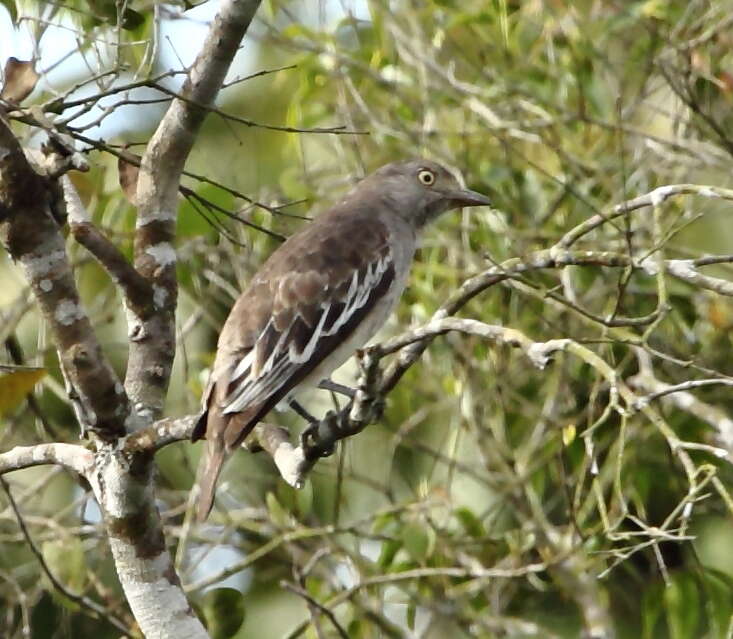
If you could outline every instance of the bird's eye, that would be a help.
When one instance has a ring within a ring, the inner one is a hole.
[[[432,171],[425,169],[421,169],[418,174],[418,179],[423,185],[430,186],[434,184],[435,180],[435,175]]]

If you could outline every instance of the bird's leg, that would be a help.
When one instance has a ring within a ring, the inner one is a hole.
[[[353,400],[356,394],[356,390],[350,387],[333,381],[329,379],[320,381],[318,388],[331,391],[338,394],[343,395]]]
[[[329,424],[327,428],[329,432],[333,430],[337,414],[329,410],[320,422],[310,415],[296,402],[294,406],[291,402],[293,408],[300,416],[305,418],[309,422],[309,426],[300,434],[300,445],[304,450],[309,449],[318,441],[318,432],[322,421]],[[348,386],[333,381],[329,379],[325,379],[319,383],[318,388],[348,397],[352,402],[356,394],[356,390]],[[321,451],[320,456],[324,457],[329,456],[334,452],[335,444]]]
[[[313,445],[317,440],[318,433],[320,424],[319,420],[309,413],[300,403],[293,399],[289,399],[289,406],[301,417],[307,421],[309,425],[301,432],[299,444],[304,451]],[[332,446],[322,451],[319,456],[325,457],[331,455],[335,448]],[[330,410],[323,419],[326,420],[332,418]]]
[[[357,351],[357,359],[360,371],[356,390],[327,379],[319,384],[320,388],[343,394],[350,398],[349,406],[337,412],[329,411],[320,422],[309,418],[310,424],[300,435],[300,444],[308,457],[313,458],[328,456],[333,453],[337,441],[360,431],[369,423],[379,418],[383,412],[385,402],[380,392],[381,372],[379,365],[379,351],[372,347]],[[303,416],[302,408],[295,410]]]
[[[294,399],[289,399],[288,403],[295,413],[305,420],[310,423],[317,422],[316,418],[305,409],[299,402]]]

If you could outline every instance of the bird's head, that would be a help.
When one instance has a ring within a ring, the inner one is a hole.
[[[463,207],[490,205],[490,200],[482,194],[462,187],[454,175],[438,163],[423,159],[415,159],[410,161],[392,163],[384,166],[364,180],[362,184],[371,190],[378,189],[379,196],[395,213],[408,220],[416,229],[420,229],[446,211]]]

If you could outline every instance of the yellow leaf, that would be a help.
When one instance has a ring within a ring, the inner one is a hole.
[[[21,403],[39,380],[46,374],[46,370],[42,368],[18,368],[0,376],[0,416],[7,414]]]
[[[564,446],[568,446],[575,440],[576,434],[576,428],[575,424],[571,423],[564,427],[562,433],[562,438]]]

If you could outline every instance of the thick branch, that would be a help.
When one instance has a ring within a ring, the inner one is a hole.
[[[234,56],[259,4],[259,0],[224,0],[182,88],[183,100],[174,100],[153,136],[141,160],[136,195],[138,214],[136,226],[134,267],[152,289],[153,307],[150,315],[136,315],[134,307],[128,318],[131,340],[125,385],[137,414],[148,424],[161,414],[170,376],[175,349],[175,317],[177,289],[174,241],[177,200],[181,173],[206,114],[206,107],[212,105]],[[159,514],[154,501],[152,450],[145,448],[144,436],[128,449],[108,447],[97,455],[97,471],[94,476],[93,487],[102,510],[118,575],[133,613],[147,639],[175,636],[179,639],[206,637],[206,632],[185,597],[166,546]],[[188,429],[193,423],[186,423],[183,428]]]
[[[194,427],[199,415],[194,414],[176,418],[165,418],[157,421],[151,425],[138,431],[126,438],[124,448],[128,453],[143,452],[154,452],[167,445],[180,441],[189,440]]]
[[[124,390],[103,354],[88,317],[82,306],[68,261],[63,238],[52,214],[53,204],[49,179],[39,176],[30,166],[19,144],[4,119],[0,118],[0,238],[13,259],[20,262],[53,336],[77,416],[83,429],[90,428],[106,439],[112,439],[124,433],[129,407]]]
[[[271,456],[283,478],[291,485],[295,485],[302,474],[299,463],[304,462],[302,448],[298,453],[291,442],[288,430],[275,424],[259,423],[246,443],[246,449],[253,451],[263,450]],[[154,452],[172,443],[189,440],[199,415],[194,414],[176,418],[166,418],[138,431],[126,438],[124,446],[125,453]]]
[[[89,480],[100,505],[117,573],[128,603],[146,639],[206,639],[208,635],[185,597],[166,545],[160,517],[154,500],[152,454],[137,453],[131,454],[114,446],[105,446],[95,455],[96,467]]]
[[[137,186],[138,215],[135,242],[135,269],[152,284],[155,312],[151,318],[134,318],[129,332],[134,336],[130,349],[126,382],[126,388],[138,412],[150,420],[160,415],[169,381],[175,348],[175,314],[177,294],[176,272],[176,256],[173,244],[175,230],[177,197],[181,173],[207,112],[206,108],[212,105],[231,63],[259,5],[259,0],[224,0],[211,26],[201,50],[189,72],[181,92],[185,99],[175,99],[155,132],[142,159]]]

